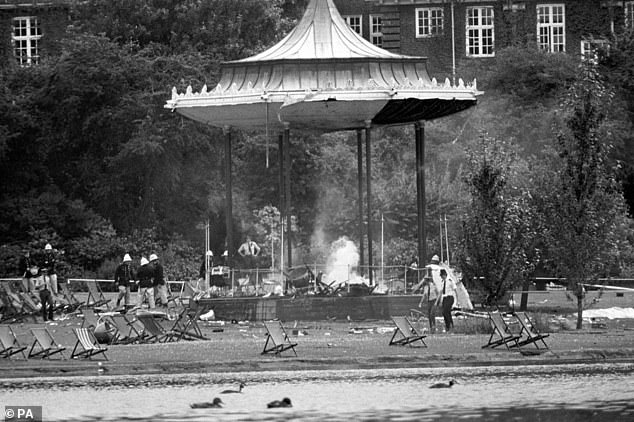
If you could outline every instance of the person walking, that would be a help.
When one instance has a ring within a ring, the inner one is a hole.
[[[153,280],[153,270],[149,265],[149,261],[143,256],[140,261],[140,267],[137,272],[137,282],[139,285],[138,293],[139,301],[139,307],[141,307],[145,299],[147,298],[149,309],[155,309]]]
[[[119,307],[121,300],[124,300],[125,310],[130,306],[130,283],[134,282],[135,276],[131,264],[132,260],[129,254],[125,254],[122,262],[117,267],[115,271],[114,278],[115,283],[118,287],[118,295],[116,303],[116,306]]]
[[[161,306],[167,307],[168,303],[166,283],[164,277],[164,271],[162,266],[157,255],[153,253],[150,256],[150,266],[152,271],[152,275],[154,292],[154,298],[159,301]]]
[[[45,270],[50,282],[50,287],[53,294],[56,295],[58,294],[57,276],[56,269],[56,257],[53,249],[51,244],[47,243],[45,246],[45,253],[43,261],[42,268]]]
[[[41,306],[42,317],[44,322],[54,320],[53,309],[53,297],[50,282],[50,278],[45,276],[41,276],[38,272],[38,274],[33,275],[34,285],[35,290],[39,295]]]
[[[436,304],[438,307],[442,302],[442,312],[445,324],[446,332],[450,332],[453,328],[453,321],[451,313],[455,301],[456,291],[456,285],[454,281],[447,277],[447,272],[444,268],[440,270],[440,275],[442,282],[441,294],[438,298]]]

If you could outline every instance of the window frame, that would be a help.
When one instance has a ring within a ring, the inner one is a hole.
[[[440,7],[422,7],[415,9],[415,31],[416,38],[429,38],[444,35],[444,8]],[[439,12],[441,16],[432,16],[432,12]],[[429,33],[420,33],[425,27],[428,29]],[[440,25],[431,24],[439,19],[440,21]],[[439,31],[435,32],[432,30],[439,27]],[[420,16],[426,12],[428,16]],[[420,26],[422,22],[424,25]]]
[[[465,43],[466,49],[465,51],[466,57],[475,58],[486,58],[495,57],[495,12],[493,6],[470,6],[465,9]],[[470,24],[470,11],[478,10],[477,24],[474,25]],[[470,42],[475,38],[470,35],[470,31],[477,31],[477,43],[475,46]],[[490,45],[485,45],[484,40],[490,38],[491,41]],[[470,50],[474,48],[479,51],[472,54]],[[485,23],[485,19],[490,19],[490,23]],[[490,31],[490,36],[486,36],[486,31]],[[490,53],[484,51],[490,47]]]
[[[383,16],[379,14],[374,15],[369,15],[369,39],[372,44],[380,48],[384,47],[383,46],[383,41],[382,22]],[[379,29],[378,32],[374,30],[377,25]],[[378,20],[378,23],[375,23],[375,20]]]
[[[37,16],[17,16],[10,19],[12,28],[11,37],[12,48],[14,57],[20,66],[27,66],[39,64],[40,58],[40,43],[42,36],[41,22]],[[23,34],[18,34],[18,31],[23,31]]]
[[[346,23],[353,31],[362,36],[363,36],[363,15],[345,15],[341,17],[343,17]],[[358,19],[358,31],[356,28],[355,30],[356,26],[351,25],[351,19]]]
[[[610,44],[608,40],[604,38],[583,38],[580,42],[581,59],[584,61],[588,61],[596,64],[598,60],[597,49],[605,47],[608,55],[609,51]]]
[[[536,5],[536,26],[537,44],[540,49],[553,53],[566,53],[566,21],[565,16],[566,14],[565,3],[545,3]],[[554,22],[555,12],[554,14],[555,8],[561,8],[561,22]],[[542,23],[539,18],[542,16],[547,16],[548,22]],[[540,13],[540,9],[548,9],[548,15],[543,15]],[[542,42],[542,35],[546,35],[548,39],[548,44]],[[561,29],[561,34],[555,34],[554,31],[557,27]],[[561,42],[556,44],[554,40],[557,37],[561,37]],[[548,30],[547,34],[543,34],[540,30],[544,28]],[[560,49],[555,49],[555,46],[560,46]]]

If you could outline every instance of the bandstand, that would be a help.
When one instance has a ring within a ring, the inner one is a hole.
[[[426,262],[424,153],[424,122],[462,111],[476,104],[477,88],[475,81],[467,84],[460,80],[455,86],[447,79],[440,82],[428,75],[426,58],[401,55],[384,50],[368,42],[350,28],[339,14],[332,0],[311,0],[303,17],[295,28],[277,44],[254,56],[221,64],[221,79],[213,90],[203,86],[200,92],[193,92],[190,86],[183,94],[174,89],[165,107],[188,118],[225,129],[225,155],[227,247],[233,250],[231,159],[231,129],[255,132],[272,131],[280,133],[280,179],[284,181],[280,189],[280,208],[288,230],[284,235],[287,251],[286,266],[292,267],[290,227],[291,212],[290,177],[290,131],[327,132],[349,130],[357,131],[359,194],[358,198],[361,263],[363,267],[363,140],[365,134],[366,171],[366,226],[368,267],[372,267],[372,236],[369,224],[372,212],[370,147],[373,126],[415,124],[418,225],[418,262]],[[368,273],[372,285],[372,271]]]

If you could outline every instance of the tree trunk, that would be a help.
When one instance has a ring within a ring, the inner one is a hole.
[[[583,295],[580,291],[577,295],[577,308],[578,312],[576,328],[578,330],[582,328],[582,322],[583,302]]]

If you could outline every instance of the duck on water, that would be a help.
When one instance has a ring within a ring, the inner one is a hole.
[[[214,398],[212,402],[206,402],[194,403],[190,404],[190,407],[194,409],[216,408],[221,408],[223,403],[221,399],[216,397],[217,398]]]
[[[285,397],[280,402],[279,400],[273,401],[267,404],[268,409],[269,408],[277,408],[292,407],[292,404],[290,399]]]
[[[436,383],[430,386],[429,388],[450,388],[454,385],[459,383],[456,380],[452,379],[450,381],[446,383],[442,382]]]

